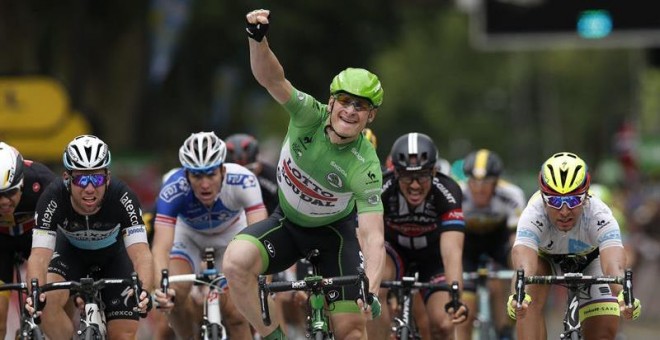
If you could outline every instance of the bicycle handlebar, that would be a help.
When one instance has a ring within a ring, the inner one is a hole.
[[[326,288],[356,285],[360,285],[360,297],[364,302],[364,310],[372,302],[373,297],[368,293],[369,281],[363,268],[358,268],[358,275],[353,275],[325,278],[318,276],[306,276],[303,280],[289,281],[282,281],[267,283],[265,277],[261,276],[259,279],[259,296],[261,309],[262,319],[265,325],[269,326],[271,322],[267,299],[267,296],[271,293],[289,291],[319,291]]]
[[[546,285],[557,284],[580,285],[584,284],[588,285],[595,284],[618,284],[623,285],[624,302],[628,307],[632,308],[632,304],[634,300],[632,285],[632,269],[626,269],[623,277],[613,276],[596,276],[584,275],[581,273],[566,273],[562,275],[530,276],[524,277],[524,270],[518,269],[516,276],[516,297],[519,308],[524,300],[525,291],[523,287],[527,284],[541,284]]]
[[[486,270],[484,271],[478,270],[474,272],[463,273],[463,279],[466,280],[488,279],[506,280],[514,277],[516,271],[510,270],[502,270],[492,271]]]

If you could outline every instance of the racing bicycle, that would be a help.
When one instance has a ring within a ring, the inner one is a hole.
[[[163,269],[161,273],[161,289],[166,295],[170,284],[181,282],[192,282],[195,286],[204,285],[208,287],[208,291],[205,296],[203,319],[200,330],[201,334],[201,339],[206,340],[228,339],[228,335],[227,331],[222,322],[222,317],[220,307],[220,294],[228,286],[225,277],[216,270],[214,257],[215,251],[213,247],[207,247],[204,252],[204,260],[206,263],[206,268],[202,273],[196,274],[186,274],[170,276],[167,269]]]
[[[304,291],[308,293],[307,327],[307,338],[312,338],[316,340],[333,340],[334,336],[332,332],[328,316],[326,312],[326,299],[325,290],[331,288],[336,288],[344,286],[360,286],[360,298],[366,302],[365,306],[369,305],[373,300],[368,292],[369,282],[363,268],[358,268],[358,274],[354,275],[326,278],[321,276],[318,269],[318,257],[321,252],[317,249],[313,249],[307,254],[306,258],[312,265],[312,274],[305,277],[301,280],[293,281],[281,281],[266,283],[266,276],[260,276],[259,281],[259,296],[263,321],[266,326],[270,325],[271,321],[268,303],[268,297],[270,293],[290,291]]]
[[[107,278],[95,280],[91,275],[80,279],[80,281],[65,281],[48,283],[40,286],[33,279],[31,295],[35,310],[40,310],[39,301],[38,297],[43,293],[56,290],[69,290],[71,294],[79,296],[82,300],[85,308],[81,310],[80,317],[80,327],[77,333],[77,339],[92,340],[102,340],[107,338],[107,326],[104,311],[105,307],[101,297],[101,291],[105,288],[112,286],[132,287],[136,303],[134,311],[138,312],[139,296],[141,292],[140,285],[137,274],[133,272],[130,279],[115,279]],[[95,266],[90,271],[92,274],[101,270]]]
[[[568,288],[567,302],[565,314],[563,321],[564,327],[564,331],[560,335],[560,339],[566,339],[577,340],[582,339],[580,318],[579,317],[579,291],[594,284],[618,284],[623,285],[623,289],[624,303],[631,308],[634,300],[632,282],[632,272],[629,268],[625,270],[624,277],[612,276],[590,276],[579,273],[565,273],[561,275],[535,276],[524,276],[524,270],[518,269],[516,275],[516,281],[515,285],[516,295],[516,301],[518,306],[522,305],[525,294],[525,286],[531,284],[554,285],[560,285]]]
[[[17,291],[17,305],[19,310],[20,328],[18,329],[16,338],[22,340],[28,340],[32,339],[37,340],[45,339],[44,335],[39,326],[40,318],[35,316],[31,316],[25,309],[25,299],[29,292],[27,283],[23,282],[20,273],[20,266],[23,261],[20,255],[16,254],[14,261],[14,270],[16,279],[19,283],[7,283],[0,285],[0,291]],[[32,285],[38,285],[38,280],[32,280]]]
[[[416,328],[412,315],[413,296],[418,290],[423,289],[440,290],[449,292],[451,300],[445,305],[445,310],[452,308],[457,311],[460,306],[459,291],[459,286],[457,280],[450,284],[443,282],[418,282],[418,272],[414,272],[413,276],[404,276],[401,280],[393,281],[381,281],[380,288],[388,288],[396,292],[397,305],[400,307],[398,314],[394,319],[394,323],[392,330],[395,339],[402,340],[417,340],[421,338]]]

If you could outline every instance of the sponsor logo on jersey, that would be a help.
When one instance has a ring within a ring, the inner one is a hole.
[[[330,185],[331,185],[336,188],[342,188],[343,186],[343,182],[340,176],[335,173],[329,173],[326,177],[326,178]]]
[[[435,223],[431,224],[416,224],[408,223],[400,224],[390,223],[389,227],[408,237],[414,237],[422,235],[430,232],[436,229],[437,225]]]
[[[40,183],[36,182],[35,181],[32,185],[32,188],[33,192],[40,192],[38,191],[42,188],[41,187]]]
[[[330,162],[330,165],[345,177],[348,177],[348,175],[346,171],[341,167],[334,161],[334,160]]]
[[[138,211],[136,211],[136,208],[131,198],[129,197],[128,192],[124,192],[120,199],[120,203],[124,206],[125,210],[128,214],[129,220],[130,220],[130,224],[134,226],[137,225],[141,224],[140,219],[138,215]]]
[[[463,213],[462,209],[453,209],[441,215],[441,220],[445,221],[450,220],[458,220],[463,221],[464,219]]]
[[[305,97],[305,94],[302,92],[298,91],[297,94],[297,98],[299,101],[303,101]]]
[[[365,163],[365,158],[361,155],[357,149],[358,148],[353,147],[351,150],[352,153],[360,162]]]
[[[294,142],[291,148],[294,153],[297,157],[301,157],[303,153],[301,148],[300,144]]]
[[[246,174],[236,174],[230,173],[232,174],[227,174],[226,179],[226,183],[229,185],[242,186],[242,188],[249,188],[257,186],[257,180],[254,175]]]
[[[124,238],[129,237],[133,235],[140,234],[146,234],[146,230],[143,225],[139,225],[135,226],[127,228],[123,231],[124,237]]]
[[[189,186],[188,182],[184,177],[180,177],[175,181],[168,184],[161,189],[159,196],[160,199],[168,203],[172,202],[175,198],[185,195],[189,190]]]
[[[447,200],[449,203],[456,204],[457,202],[456,198],[455,198],[447,188],[438,181],[434,181],[434,183],[435,185]]]
[[[377,205],[380,201],[380,196],[379,194],[375,194],[367,198],[367,202],[372,205]]]
[[[370,184],[375,183],[377,182],[377,178],[376,174],[369,170],[367,174],[368,180],[365,184]]]
[[[316,205],[329,207],[333,206],[337,200],[333,193],[327,191],[311,179],[299,169],[292,166],[296,165],[290,159],[282,161],[281,180],[281,184],[287,186],[303,201]]]
[[[58,203],[54,200],[50,200],[46,207],[46,209],[43,214],[43,216],[40,222],[41,222],[42,226],[50,229],[51,227],[52,218],[54,214],[58,207]],[[37,215],[35,212],[35,219],[37,219]]]

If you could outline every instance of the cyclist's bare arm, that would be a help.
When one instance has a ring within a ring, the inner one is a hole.
[[[441,234],[440,243],[440,249],[445,272],[446,282],[450,283],[455,281],[459,282],[459,287],[463,287],[462,280],[462,258],[464,239],[464,233],[457,231],[446,231]]]
[[[174,226],[156,222],[154,225],[154,235],[152,243],[152,251],[154,263],[154,277],[158,283],[160,281],[162,269],[168,269],[169,265],[169,254],[173,244],[175,232],[174,230]]]
[[[142,284],[142,289],[150,293],[153,288],[153,277],[154,272],[152,255],[147,243],[139,242],[126,247],[127,253]]]
[[[268,42],[265,36],[262,41],[258,42],[249,38],[250,62],[252,71],[255,78],[262,86],[266,88],[271,95],[278,103],[282,104],[286,102],[290,99],[293,89],[292,85],[285,77],[284,71],[282,66],[273,52],[269,47]],[[271,13],[267,10],[256,10],[248,13],[246,16],[248,23],[257,24],[269,24],[268,16]]]
[[[383,215],[379,212],[365,212],[358,215],[358,229],[360,244],[365,260],[365,271],[369,280],[369,291],[377,296],[380,288],[381,277],[385,262],[384,233]]]
[[[250,212],[246,214],[247,224],[250,225],[258,222],[267,218],[268,216],[267,211],[264,207],[263,209],[255,210]]]
[[[600,259],[602,271],[605,276],[614,276],[623,277],[624,275],[626,262],[625,251],[623,247],[617,246],[611,246],[600,250]],[[612,292],[615,297],[622,289],[622,285],[611,285]]]
[[[527,246],[518,244],[512,248],[511,258],[514,270],[523,269],[525,276],[537,275],[538,265],[538,255],[537,251]],[[512,280],[512,292],[515,292],[515,283],[516,277],[514,276]]]
[[[53,254],[53,249],[45,248],[37,247],[39,248],[32,248],[27,263],[26,276],[28,284],[31,286],[31,281],[33,278],[37,278],[40,285],[45,284],[48,267],[51,258]],[[33,304],[30,297],[28,297],[26,303],[27,305],[32,306]],[[31,314],[35,311],[28,307],[28,312]]]

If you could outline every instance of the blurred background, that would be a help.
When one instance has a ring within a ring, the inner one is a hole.
[[[113,0],[0,0],[0,139],[17,147],[28,158],[43,161],[59,172],[63,148],[76,134],[95,133],[109,144],[113,154],[113,174],[126,180],[137,192],[145,209],[152,209],[162,174],[178,164],[177,148],[192,131],[213,130],[221,137],[240,132],[252,134],[260,140],[263,159],[274,162],[289,119],[285,111],[256,82],[250,72],[244,14],[255,8],[269,8],[272,12],[269,42],[294,86],[325,102],[332,77],[346,67],[365,67],[380,76],[385,92],[384,102],[372,127],[378,138],[378,154],[383,160],[396,137],[411,131],[423,132],[434,138],[442,157],[453,163],[474,149],[485,147],[497,152],[505,161],[507,178],[523,187],[528,197],[533,193],[538,167],[555,151],[573,151],[585,158],[596,182],[607,186],[630,241],[631,263],[657,278],[660,253],[660,191],[657,184],[660,175],[660,19],[652,1],[578,0],[339,0],[329,1]],[[645,318],[660,318],[660,307],[651,305],[654,291],[648,287]]]

